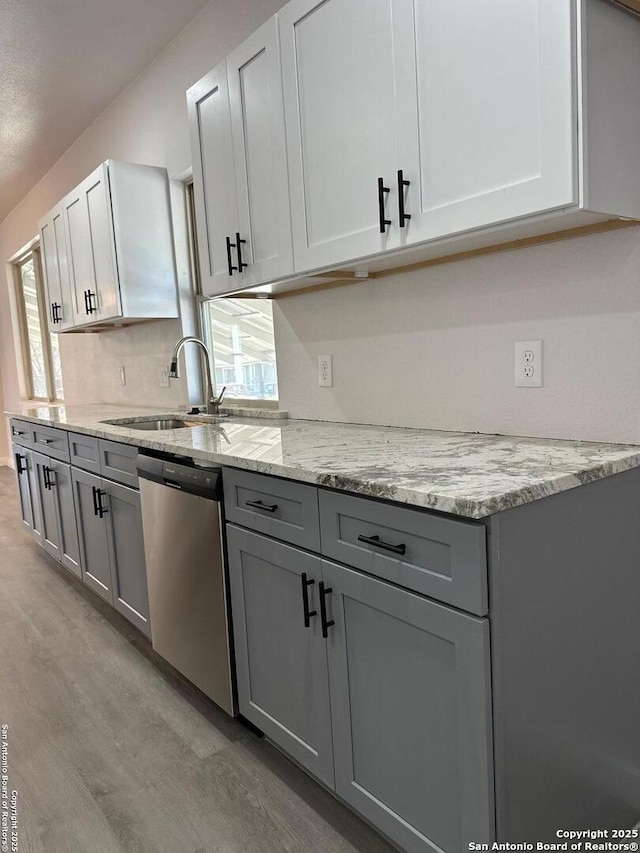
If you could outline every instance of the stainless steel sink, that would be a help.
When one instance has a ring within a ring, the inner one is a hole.
[[[180,419],[172,418],[170,419],[159,419],[145,420],[130,422],[125,424],[121,422],[119,425],[126,426],[130,429],[139,430],[149,430],[158,431],[173,430],[187,428],[191,428],[206,425],[201,422],[187,421]]]

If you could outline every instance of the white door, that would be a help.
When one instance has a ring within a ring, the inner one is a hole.
[[[394,6],[399,37],[396,56],[399,91],[403,94],[398,115],[399,135],[399,169],[403,170],[405,210],[410,216],[402,229],[402,243],[415,243],[573,204],[576,197],[574,169],[576,140],[572,54],[572,0],[484,0],[480,3],[467,0],[396,0]]]
[[[251,285],[271,281],[293,274],[293,262],[284,115],[277,19],[275,15],[261,27],[227,58],[227,65],[238,209],[239,233],[240,260],[248,265],[243,272],[244,284]]]
[[[334,265],[398,246],[394,180],[397,169],[396,113],[397,107],[394,56],[394,0],[291,0],[278,15],[282,58],[295,266],[297,272]],[[378,178],[389,191],[378,191]]]
[[[121,310],[108,179],[108,168],[105,162],[62,201],[67,239],[67,254],[70,278],[74,300],[74,311],[77,324],[92,323],[121,317]]]
[[[228,291],[236,286],[242,286],[242,278],[239,274],[236,233],[239,229],[238,223],[226,63],[222,63],[187,91],[187,100],[193,167],[197,238],[202,291],[204,296],[214,296]]]
[[[62,207],[59,205],[40,222],[40,240],[45,284],[47,297],[46,302],[47,321],[50,331],[59,332],[74,326],[74,319],[70,286],[67,263],[67,255]]]

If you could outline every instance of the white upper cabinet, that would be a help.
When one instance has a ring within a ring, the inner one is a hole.
[[[74,326],[73,301],[70,284],[67,261],[67,252],[62,205],[60,205],[39,222],[42,260],[47,298],[45,309],[47,314],[49,327],[52,332],[64,331]]]
[[[399,245],[399,233],[385,220],[393,220],[395,178],[398,166],[396,119],[398,108],[395,61],[395,0],[292,0],[279,13],[291,196],[295,270],[305,270],[331,265],[345,260],[378,253]]]
[[[191,88],[187,95],[193,161],[200,271],[204,295],[211,296],[291,275],[293,270],[286,148],[277,22],[274,17],[253,34],[220,65]]]
[[[205,296],[217,295],[231,289],[233,274],[238,272],[236,234],[238,222],[226,62],[223,62],[187,91],[187,98],[193,167],[199,264],[202,291]]]
[[[72,328],[179,316],[168,178],[165,169],[110,160],[105,162],[59,203],[40,223],[41,243],[49,304],[49,324],[52,331],[65,331]]]
[[[66,229],[69,267],[74,299],[74,313],[78,323],[112,320],[121,316],[121,309],[116,267],[115,245],[110,207],[107,166],[103,163],[73,191],[66,196],[63,202]]]
[[[467,0],[396,0],[394,8],[399,36],[395,58],[400,93],[398,117],[399,147],[397,193],[403,192],[405,212],[412,218],[402,220],[402,209],[397,210],[398,227],[403,229],[403,243],[421,242],[574,204],[577,200],[575,154],[577,141],[573,57],[572,0],[484,0],[480,3]]]
[[[238,263],[248,264],[243,270],[244,283],[250,286],[293,274],[293,261],[286,143],[277,18],[268,21],[227,58],[227,67],[238,208],[239,233],[234,237],[241,241]]]

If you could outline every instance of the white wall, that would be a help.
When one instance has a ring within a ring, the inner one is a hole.
[[[297,417],[468,431],[640,443],[640,228],[631,229],[470,260],[314,294],[304,294],[279,300],[275,313],[281,405]],[[539,338],[544,340],[544,387],[538,390],[514,387],[514,341]],[[319,388],[317,380],[317,355],[333,354],[334,388]]]
[[[191,167],[185,97],[185,90],[206,73],[283,4],[283,0],[212,0],[160,54],[156,59],[95,121],[0,225],[0,263],[6,261],[37,234],[37,220],[103,160],[113,158],[166,167],[173,178]],[[171,346],[179,334],[179,325],[162,324],[154,330],[151,326],[131,327],[128,332],[65,336],[63,372],[67,394],[72,401],[86,393],[98,400],[114,394],[140,402],[149,402],[136,397],[141,388],[156,391],[158,366],[155,357],[148,362],[153,373],[139,375],[121,391],[113,383],[113,371],[108,372],[106,365],[114,353],[116,338],[124,343],[123,357],[130,362],[138,348],[151,347],[166,360],[166,348]],[[20,385],[12,327],[8,286],[2,278],[0,282],[0,361],[5,409],[19,405]],[[0,458],[6,455],[7,444],[4,423],[0,417]],[[159,405],[170,401],[158,386]],[[144,362],[131,370],[145,370]],[[106,354],[107,361],[100,365],[100,359]],[[112,366],[117,366],[118,359],[114,357]]]

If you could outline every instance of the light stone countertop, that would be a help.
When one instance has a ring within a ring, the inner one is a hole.
[[[229,416],[214,424],[161,432],[148,432],[100,422],[105,420],[170,414],[164,409],[102,405],[77,407],[28,407],[5,414],[52,426],[185,456],[202,463],[227,465],[476,519],[639,466],[640,446],[525,438],[287,419],[269,411],[258,417]],[[172,411],[171,416],[194,418]]]

